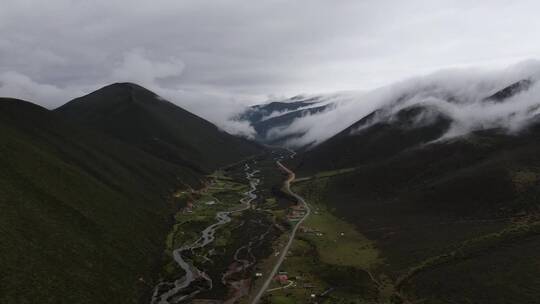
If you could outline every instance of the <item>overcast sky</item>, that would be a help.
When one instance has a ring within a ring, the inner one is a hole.
[[[245,1],[161,0],[144,1],[84,0],[2,0],[0,7],[0,94],[29,99],[49,107],[55,107],[74,97],[114,81],[134,81],[159,92],[165,92],[175,102],[208,118],[219,108],[236,109],[243,104],[264,101],[267,97],[346,90],[370,89],[412,76],[452,67],[475,66],[499,67],[530,58],[537,58],[540,53],[540,1],[486,1],[371,1],[365,0]]]

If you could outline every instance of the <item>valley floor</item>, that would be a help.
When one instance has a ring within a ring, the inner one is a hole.
[[[368,213],[374,211],[367,208],[362,223],[350,218],[337,208],[336,200],[349,198],[342,193],[338,195],[332,190],[332,179],[354,172],[355,168],[321,173],[296,180],[290,189],[304,198],[312,211],[308,218],[301,224],[289,250],[285,250],[292,230],[307,213],[293,193],[289,193],[282,183],[288,176],[275,163],[287,154],[283,151],[241,163],[209,176],[211,182],[202,190],[177,193],[177,198],[187,206],[176,215],[176,223],[167,240],[166,261],[162,274],[163,281],[181,279],[185,274],[172,257],[175,249],[198,240],[201,231],[216,221],[216,213],[239,209],[239,203],[249,190],[249,183],[243,175],[249,171],[252,177],[258,179],[256,195],[245,210],[231,214],[231,221],[216,229],[213,244],[194,250],[184,258],[212,279],[211,288],[201,280],[184,291],[186,303],[228,303],[253,304],[257,294],[263,294],[258,303],[265,304],[296,303],[508,303],[536,303],[540,291],[538,277],[540,266],[536,254],[540,244],[540,219],[533,215],[495,219],[425,220],[419,216],[415,221],[396,220],[395,225],[379,222]],[[275,268],[276,273],[267,289],[263,286]],[[282,255],[283,263],[276,269]]]
[[[286,217],[288,205],[291,204],[275,186],[283,182],[282,172],[276,167],[275,162],[282,155],[278,152],[248,160],[214,173],[208,177],[209,182],[203,189],[178,192],[175,196],[177,203],[186,206],[175,215],[175,225],[167,238],[163,269],[161,275],[160,283],[155,288],[152,303],[167,303],[220,301],[224,303],[234,303],[247,300],[261,281],[259,273],[268,276],[265,264],[274,254],[276,249],[290,228],[290,223]],[[206,238],[202,246],[196,245]],[[228,218],[223,221],[224,213]]]

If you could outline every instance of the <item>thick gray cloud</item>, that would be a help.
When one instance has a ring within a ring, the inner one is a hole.
[[[446,140],[466,135],[473,131],[494,128],[499,128],[511,133],[516,133],[521,131],[533,122],[537,122],[540,114],[540,61],[529,60],[501,69],[479,69],[467,68],[442,70],[425,76],[412,78],[372,90],[361,92],[349,92],[319,95],[317,100],[333,105],[326,110],[297,118],[290,125],[277,127],[269,131],[269,136],[283,137],[287,135],[304,134],[289,140],[285,144],[292,148],[318,144],[343,130],[375,110],[383,110],[372,119],[372,123],[393,121],[400,110],[414,106],[431,109],[413,125],[429,124],[439,113],[452,120],[450,128],[439,140]],[[485,101],[486,97],[520,81],[530,81],[530,87],[501,102]],[[372,125],[367,124],[351,132],[356,133]]]
[[[218,123],[245,104],[263,101],[270,94],[279,96],[300,93],[313,93],[357,89],[370,89],[408,77],[450,67],[483,66],[498,67],[540,54],[540,20],[536,15],[540,8],[538,1],[373,1],[342,0],[338,1],[309,0],[299,1],[236,1],[166,0],[144,1],[122,0],[112,1],[40,0],[3,0],[0,6],[0,94],[29,99],[49,107],[58,106],[69,99],[115,81],[136,81],[194,112]]]

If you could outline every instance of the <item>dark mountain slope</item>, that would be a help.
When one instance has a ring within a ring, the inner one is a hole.
[[[536,282],[540,271],[532,253],[522,253],[519,248],[540,246],[538,226],[540,217],[540,126],[538,117],[531,117],[527,128],[518,133],[508,134],[505,130],[494,128],[471,132],[465,136],[433,142],[446,132],[451,122],[451,118],[429,108],[416,106],[403,109],[388,119],[388,108],[376,111],[321,145],[299,155],[298,170],[306,176],[318,171],[348,168],[352,170],[326,172],[325,177],[313,180],[321,198],[339,215],[356,224],[360,231],[376,242],[386,263],[379,270],[396,280],[413,270],[426,267],[418,276],[412,275],[400,288],[402,293],[414,299],[422,299],[429,303],[504,303],[509,299],[520,299],[515,303],[535,303],[540,293],[538,288],[524,288],[520,282],[524,279]],[[494,95],[504,96],[504,102],[510,102],[509,88],[505,88]],[[509,263],[519,257],[522,265],[515,268]],[[507,232],[520,231],[510,238]],[[436,265],[437,260],[449,261]],[[462,282],[468,282],[465,289]]]
[[[113,137],[164,160],[202,172],[208,172],[216,168],[257,152],[260,148],[252,143],[224,132],[205,120],[161,98],[154,93],[134,84],[128,83],[119,83],[104,87],[92,93],[74,100],[55,110],[58,114],[72,122]]]
[[[167,219],[172,207],[166,204],[168,193],[185,183],[196,185],[201,176],[194,172],[165,162],[139,151],[65,123],[56,115],[47,110],[23,101],[0,98],[0,168],[0,239],[0,270],[1,275],[0,303],[34,303],[40,301],[51,303],[132,303],[137,300],[138,278],[151,279],[151,268],[160,255],[162,240],[167,227]]]
[[[431,142],[440,138],[450,129],[453,119],[433,105],[418,103],[399,109],[408,99],[413,98],[416,94],[406,94],[388,105],[373,112],[311,150],[303,155],[301,169],[307,171],[332,170],[342,168],[353,167],[365,163],[388,158],[411,148],[415,148]],[[510,84],[482,101],[489,101],[502,102],[526,90],[532,85],[532,81],[526,79]],[[450,95],[446,97],[449,103],[461,103],[454,97]]]
[[[488,97],[483,100],[488,101],[490,101],[501,102],[521,92],[525,91],[529,89],[533,83],[533,81],[529,79],[523,79],[512,84]]]
[[[352,167],[390,157],[405,150],[437,139],[447,131],[451,122],[449,118],[442,114],[435,113],[429,107],[413,106],[399,111],[392,120],[379,120],[377,116],[384,115],[384,110],[377,110],[346,129],[304,154],[299,169],[305,172],[314,172],[324,170],[332,170],[342,168]]]
[[[159,155],[153,155],[125,142],[122,138],[111,138],[99,132],[75,125],[58,114],[24,101],[0,98],[0,232],[0,303],[134,303],[152,285],[160,259],[171,213],[179,207],[171,198],[172,191],[190,186],[197,187],[203,178],[197,165],[197,170],[191,169],[178,162],[168,162]],[[210,164],[214,166],[229,159],[236,161],[243,156],[230,155]],[[229,135],[224,135],[225,146],[237,144],[237,139],[228,142]],[[138,125],[131,128],[125,130],[141,130]],[[197,151],[208,148],[196,146]],[[197,128],[189,130],[197,135]],[[136,123],[125,118],[127,123]]]

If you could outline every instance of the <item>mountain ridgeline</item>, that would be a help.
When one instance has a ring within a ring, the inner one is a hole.
[[[5,98],[0,99],[0,209],[0,258],[0,303],[133,303],[141,299],[141,294],[152,285],[160,265],[164,240],[173,212],[179,208],[172,196],[173,191],[190,187],[199,187],[206,174],[220,167],[261,152],[261,146],[223,132],[210,123],[160,98],[155,94],[137,85],[124,83],[110,85],[86,96],[77,99],[54,111],[20,100]]]
[[[161,159],[198,171],[207,173],[219,166],[233,162],[245,155],[258,152],[258,147],[242,138],[233,136],[220,130],[216,126],[193,114],[163,99],[154,93],[135,84],[127,83],[121,83],[108,86],[87,95],[71,101],[56,110],[58,114],[67,120],[78,125],[99,131],[124,143],[133,146]]]
[[[498,124],[486,124],[454,136],[457,122],[455,112],[447,111],[430,102],[407,103],[411,96],[399,98],[366,116],[321,144],[302,153],[290,162],[301,176],[310,177],[319,196],[310,198],[326,202],[340,216],[355,224],[361,232],[377,243],[386,263],[379,271],[397,279],[394,286],[401,296],[433,303],[536,303],[540,292],[540,271],[536,256],[540,243],[540,169],[540,117],[536,113],[540,100],[526,105],[523,116],[519,116],[520,97],[533,87],[532,80],[520,80],[480,100],[487,106],[480,106],[484,111],[491,106],[511,108],[510,119],[518,115],[524,126],[512,132]],[[456,107],[462,106],[460,99],[449,98],[444,102]]]
[[[454,112],[436,103],[419,101],[411,102],[417,96],[404,94],[395,100],[372,112],[324,142],[304,153],[302,166],[307,170],[332,170],[356,166],[390,158],[402,153],[411,153],[441,145],[446,147],[466,141],[472,141],[479,136],[490,136],[498,138],[511,138],[516,139],[530,136],[528,132],[534,132],[534,127],[539,120],[540,115],[534,113],[523,118],[523,125],[530,126],[512,133],[505,130],[503,125],[481,125],[459,134],[463,136],[448,136],[459,122]],[[533,83],[530,79],[524,79],[509,85],[481,100],[485,103],[493,102],[497,106],[501,106],[506,102],[514,102],[509,99],[529,89]],[[464,103],[452,95],[446,95],[444,104],[458,108]],[[526,111],[530,113],[535,112],[539,104],[528,106]],[[509,112],[508,117],[517,116],[519,108],[513,112]]]

